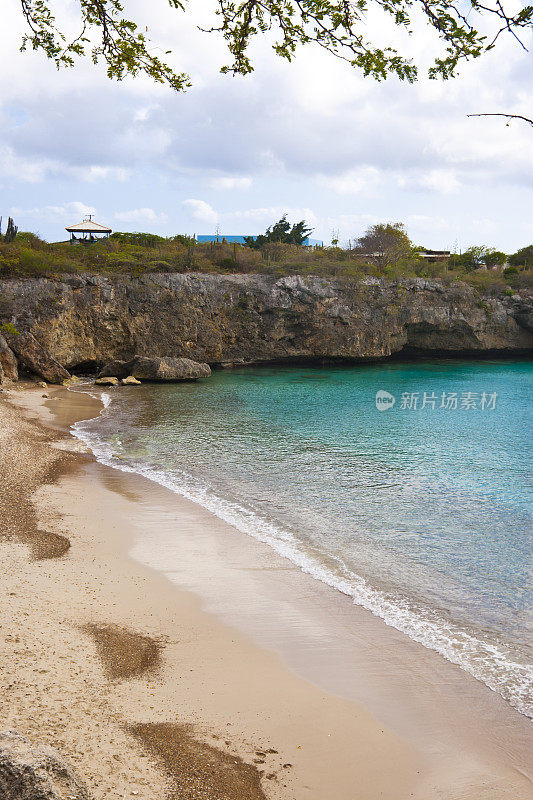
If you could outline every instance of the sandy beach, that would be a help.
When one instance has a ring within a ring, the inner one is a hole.
[[[2,526],[1,701],[4,726],[57,748],[74,764],[95,798],[194,798],[240,800],[268,797],[283,800],[404,800],[509,800],[533,798],[532,776],[528,759],[533,743],[530,722],[479,682],[273,554],[266,545],[246,537],[205,510],[139,476],[125,474],[100,464],[67,432],[72,422],[99,414],[100,402],[90,396],[62,389],[30,389],[5,391],[0,399],[1,501]],[[157,560],[161,536],[175,542],[177,570]]]

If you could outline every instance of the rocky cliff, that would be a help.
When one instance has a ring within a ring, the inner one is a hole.
[[[213,365],[330,359],[358,360],[386,358],[394,354],[524,353],[533,346],[533,304],[531,294],[523,289],[518,295],[494,297],[463,283],[447,285],[434,280],[408,279],[393,282],[371,278],[351,283],[316,277],[200,274],[153,274],[138,277],[89,275],[48,278],[0,280],[0,323],[11,323],[18,331],[31,332],[59,363],[71,370],[96,368],[113,359],[130,359],[136,356],[186,357]]]

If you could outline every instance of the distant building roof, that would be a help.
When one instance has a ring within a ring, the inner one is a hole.
[[[424,248],[420,251],[419,255],[421,258],[425,258],[435,260],[442,259],[446,259],[451,257],[451,252],[446,250],[432,250]]]
[[[93,221],[90,219],[65,228],[69,232],[76,232],[99,233],[111,233],[112,229],[100,224]]]

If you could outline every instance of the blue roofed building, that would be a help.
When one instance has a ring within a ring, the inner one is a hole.
[[[245,244],[245,239],[246,235],[230,235],[214,234],[212,235],[195,235],[196,241],[199,243],[220,242],[224,241],[231,243]],[[307,237],[303,243],[306,246],[311,246],[322,245],[324,242]],[[253,239],[257,238],[256,235],[252,235]]]
[[[212,235],[196,235],[196,239],[198,243],[220,242],[225,241],[229,243],[236,243],[245,244],[245,235],[228,235],[214,234]]]

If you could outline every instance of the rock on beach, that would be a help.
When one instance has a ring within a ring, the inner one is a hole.
[[[119,385],[119,379],[114,376],[102,376],[104,377],[97,378],[94,382],[96,385],[111,386],[115,386]]]
[[[89,800],[89,795],[84,784],[75,771],[57,751],[47,746],[33,744],[26,737],[10,731],[0,734],[0,797],[4,800],[65,800],[70,797],[74,800]]]

